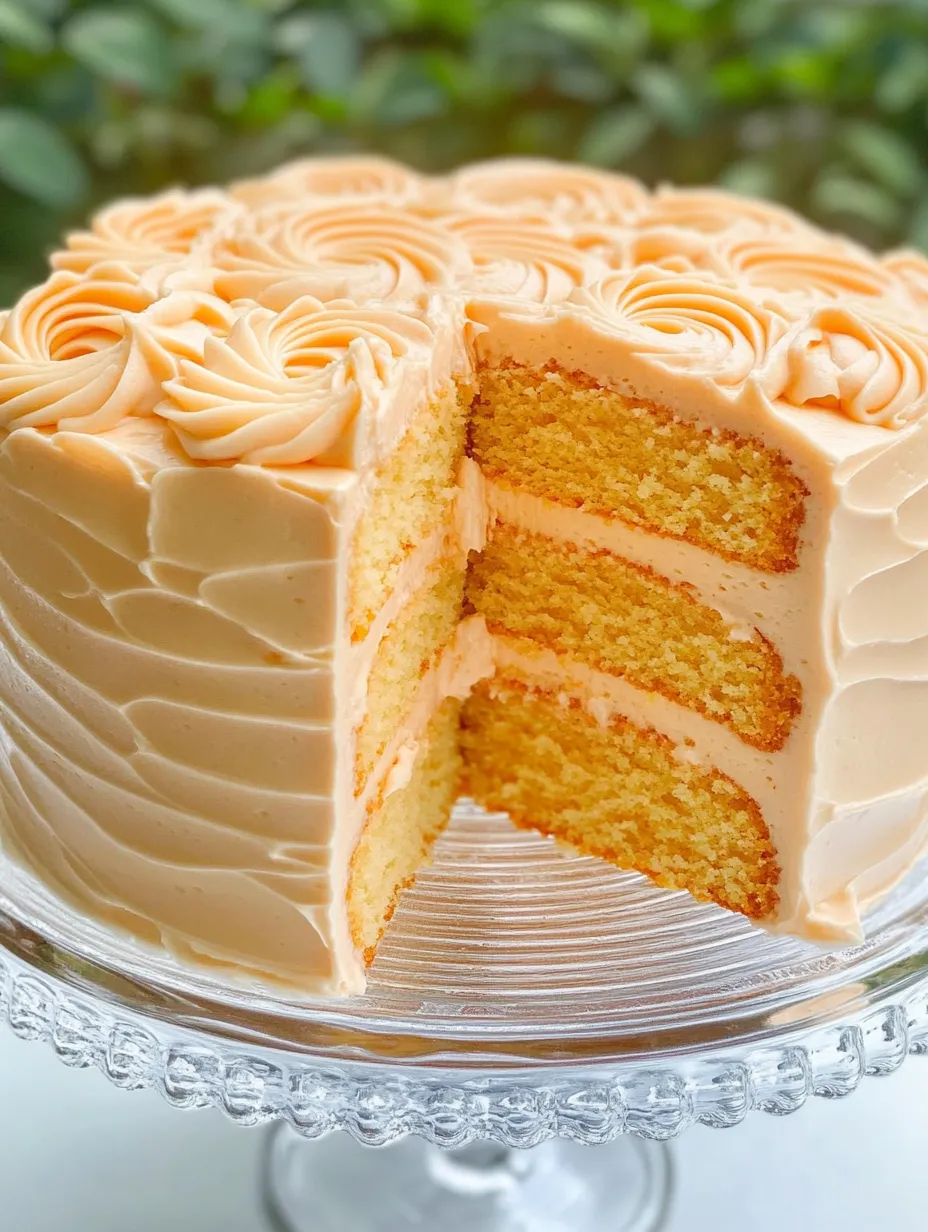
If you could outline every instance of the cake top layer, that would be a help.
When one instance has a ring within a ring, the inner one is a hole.
[[[0,318],[0,426],[101,433],[132,416],[158,416],[178,451],[195,463],[361,467],[385,448],[414,404],[466,370],[489,303],[499,320],[571,321],[597,340],[621,339],[623,349],[658,370],[699,380],[729,404],[832,412],[850,422],[899,430],[928,410],[928,258],[904,250],[880,258],[845,239],[824,232],[782,207],[710,189],[648,189],[626,176],[542,160],[500,160],[474,164],[442,177],[428,177],[380,157],[300,159],[268,175],[220,189],[179,190],[114,203],[51,256],[51,275]]]

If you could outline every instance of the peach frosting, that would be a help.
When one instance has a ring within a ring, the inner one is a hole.
[[[391,386],[384,364],[409,368],[408,336],[420,333],[425,300],[440,300],[450,321],[464,311],[478,325],[494,303],[513,302],[515,312],[537,306],[579,321],[585,313],[672,371],[701,372],[734,395],[755,382],[771,402],[830,410],[893,428],[921,414],[925,343],[918,329],[921,268],[914,254],[891,254],[880,262],[853,244],[821,233],[786,209],[711,189],[647,191],[625,177],[533,159],[481,163],[431,181],[385,159],[351,157],[300,161],[231,191],[172,192],[109,206],[52,261],[62,269],[20,301],[4,324],[2,381],[10,382],[3,421],[97,431],[158,408],[193,459],[307,462],[358,458],[351,442],[372,432],[387,408],[374,386]],[[380,343],[358,343],[330,369],[295,374],[292,361],[273,357],[295,333],[294,302],[325,331],[342,301],[346,323],[355,311],[400,312]],[[330,378],[334,404],[324,416],[317,409]],[[209,374],[215,364],[227,372],[227,384]],[[292,410],[305,392],[305,412]]]
[[[472,267],[466,247],[439,226],[398,209],[366,203],[321,209],[302,200],[287,206],[271,206],[242,217],[212,248],[210,259],[217,271],[215,290],[227,300],[250,299],[279,308],[307,293],[323,300],[350,298],[360,301],[414,301],[425,292],[456,287],[466,280]]]
[[[517,667],[581,697],[601,719],[617,710],[671,735],[684,755],[729,772],[761,801],[784,866],[777,928],[835,940],[859,936],[861,907],[907,869],[928,840],[928,769],[919,735],[928,723],[928,499],[928,322],[924,258],[901,252],[879,260],[778,208],[713,190],[647,190],[623,177],[535,160],[491,162],[431,180],[381,158],[307,159],[223,194],[175,194],[110,207],[53,259],[57,269],[0,320],[0,629],[1,793],[7,839],[51,882],[99,916],[190,957],[300,983],[308,992],[359,991],[364,976],[343,912],[348,863],[369,800],[353,797],[352,733],[379,638],[439,553],[478,549],[497,518],[614,550],[688,582],[731,623],[733,637],[769,636],[803,684],[804,714],[781,754],[759,754],[707,719],[596,673],[510,646],[471,619],[433,671],[370,782],[401,791],[433,707],[498,668]],[[474,463],[465,464],[453,517],[416,551],[364,646],[348,648],[343,632],[351,536],[377,464],[418,409],[477,364],[501,359],[575,369],[709,426],[745,432],[786,453],[810,492],[798,570],[776,577],[720,561],[709,553],[485,483]]]
[[[238,461],[263,465],[292,465],[308,462],[345,443],[352,425],[377,419],[377,405],[401,382],[405,368],[429,372],[434,348],[433,333],[425,319],[380,308],[361,309],[348,302],[324,306],[317,300],[302,297],[280,313],[255,305],[240,314],[227,338],[206,338],[201,358],[180,360],[178,375],[164,383],[165,398],[153,411],[172,424],[187,455],[199,461]]]
[[[117,202],[95,215],[90,229],[74,232],[67,236],[65,249],[54,253],[51,258],[52,268],[85,273],[94,265],[106,261],[120,262],[140,274],[154,267],[177,261],[195,254],[200,244],[207,243],[211,235],[241,209],[227,194],[217,189],[208,188],[192,191],[172,189],[149,198],[132,198]]]

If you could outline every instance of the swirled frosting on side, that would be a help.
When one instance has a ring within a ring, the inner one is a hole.
[[[245,217],[212,247],[211,260],[217,271],[214,288],[225,300],[252,299],[278,309],[307,294],[323,301],[346,298],[361,302],[372,300],[413,301],[425,292],[454,286],[466,280],[472,266],[465,245],[435,224],[393,208],[351,204],[323,209],[297,202],[289,206],[269,207]]]
[[[447,209],[452,212],[496,213],[528,219],[556,219],[567,223],[608,222],[618,224],[629,221],[641,213],[648,194],[639,182],[624,176],[544,159],[503,158],[472,164],[451,175],[445,185]]]
[[[756,370],[785,331],[786,322],[735,285],[703,275],[677,274],[648,265],[631,273],[617,272],[572,295],[572,302],[586,308],[599,328],[626,338],[633,353],[645,354],[668,369],[707,375],[723,388],[742,385]]]
[[[928,408],[928,337],[917,336],[895,322],[857,308],[834,306],[816,310],[808,320],[793,328],[772,351],[759,381],[766,395],[794,406],[837,410],[856,422],[897,429],[922,416]]]
[[[194,191],[175,189],[147,198],[131,198],[119,201],[94,215],[89,229],[71,233],[66,240],[66,248],[51,255],[52,268],[84,273],[100,261],[117,261],[139,275],[159,265],[172,263],[190,255],[200,243],[208,239],[213,230],[234,215],[237,208],[226,193],[217,189],[206,188]]]
[[[318,301],[302,298],[280,313],[258,305],[242,313],[227,338],[206,340],[202,361],[181,360],[179,376],[165,384],[166,397],[154,411],[171,423],[185,452],[194,460],[214,462],[238,461],[260,465],[293,465],[317,459],[334,446],[360,416],[375,418],[387,390],[396,383],[403,363],[428,369],[433,345],[433,333],[423,319],[385,309],[362,310],[349,303],[325,307]]]
[[[464,214],[443,219],[443,226],[467,245],[474,268],[467,287],[468,293],[536,303],[556,303],[567,299],[574,289],[588,284],[606,272],[605,264],[595,256],[579,249],[566,230],[544,223],[485,214]]]
[[[321,205],[352,201],[406,208],[418,203],[423,199],[428,181],[401,164],[382,156],[341,156],[298,159],[283,165],[267,176],[235,182],[230,187],[230,197],[252,208],[258,208],[290,199],[314,200]]]

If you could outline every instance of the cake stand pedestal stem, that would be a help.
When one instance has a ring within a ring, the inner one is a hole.
[[[282,1232],[475,1232],[655,1232],[665,1226],[672,1186],[670,1157],[665,1144],[629,1137],[595,1148],[557,1139],[527,1150],[513,1149],[486,1141],[446,1151],[411,1136],[384,1147],[370,1148],[341,1133],[308,1142],[282,1124],[269,1135],[263,1182],[268,1210]]]

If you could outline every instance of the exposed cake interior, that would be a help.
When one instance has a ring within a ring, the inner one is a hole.
[[[763,570],[784,571],[796,566],[799,531],[803,520],[804,487],[782,454],[762,448],[756,439],[730,431],[708,434],[703,426],[678,416],[672,406],[660,406],[602,385],[583,372],[567,372],[554,363],[541,368],[509,362],[483,367],[471,427],[472,453],[487,477],[536,495],[617,519],[657,535],[682,539]]]
[[[638,728],[621,714],[598,720],[575,699],[567,703],[522,682],[504,677],[480,685],[465,707],[462,744],[470,793],[489,808],[507,811],[517,824],[537,828],[581,850],[646,874],[662,886],[683,889],[759,920],[776,906],[779,871],[772,842],[757,805],[745,791],[719,771],[696,766],[677,756],[671,741],[653,730]]]
[[[372,809],[352,863],[352,928],[369,961],[394,905],[447,819],[456,790],[447,788],[462,762],[459,788],[479,802],[575,847],[760,920],[776,912],[780,874],[776,845],[754,783],[777,778],[777,760],[802,712],[802,685],[773,640],[745,616],[742,593],[738,616],[678,568],[665,575],[667,553],[689,552],[754,584],[760,609],[768,579],[795,570],[808,492],[783,452],[759,440],[719,429],[556,365],[536,369],[508,360],[478,369],[454,525],[481,523],[481,535],[434,563],[386,628],[370,670],[366,715],[357,733],[358,788],[362,790],[451,645],[463,613],[470,626],[469,652],[477,661],[463,675],[477,687],[463,703],[460,752],[442,690],[433,691],[434,706],[444,706],[443,735],[417,739],[410,755],[409,782],[429,787],[395,791]],[[452,434],[446,428],[432,444],[419,421],[418,434],[396,450],[388,482],[359,523],[359,536],[371,534],[384,561],[411,550],[393,530],[406,524],[391,512],[410,497],[399,460],[441,458],[443,470],[417,493],[417,534],[448,517]],[[709,765],[690,739],[660,729],[667,710],[681,722],[727,731],[716,752],[724,763],[723,743],[744,751],[752,782],[741,783],[742,762]],[[611,679],[634,698],[634,719],[603,692]],[[633,541],[633,559],[612,539],[618,534]],[[360,540],[359,561],[373,555]]]

